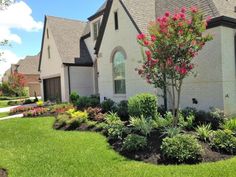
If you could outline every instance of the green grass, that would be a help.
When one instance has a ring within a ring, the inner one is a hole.
[[[0,118],[6,117],[9,116],[9,112],[3,112],[5,113],[0,113]]]
[[[8,103],[7,105],[8,101],[0,101],[0,108],[9,107],[9,106]]]
[[[39,119],[19,119],[3,121],[0,121],[0,166],[8,169],[10,177],[236,177],[235,169],[236,165],[236,158],[220,162],[196,165],[166,166],[159,166],[132,161],[125,159],[112,150],[106,141],[106,138],[97,133],[71,132],[56,131],[52,129],[54,118],[41,118]]]

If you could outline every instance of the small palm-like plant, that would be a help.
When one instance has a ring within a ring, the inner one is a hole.
[[[205,142],[209,141],[209,139],[213,131],[211,129],[211,124],[206,124],[208,125],[203,125],[199,126],[195,129],[197,133],[198,139]]]
[[[177,135],[181,134],[182,133],[182,129],[179,127],[166,127],[163,132],[162,135],[162,136],[166,136],[170,138],[172,138],[176,136]]]
[[[227,121],[223,124],[222,128],[225,129],[231,130],[235,135],[236,131],[236,117],[235,119],[231,119]]]

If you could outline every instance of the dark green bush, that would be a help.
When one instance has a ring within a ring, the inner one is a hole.
[[[99,107],[100,105],[100,100],[98,98],[94,97],[79,97],[76,103],[77,107],[79,110],[83,110],[89,107],[94,107],[92,108],[96,107]]]
[[[127,121],[129,120],[128,105],[128,101],[124,100],[120,102],[117,106],[117,112],[118,116],[122,119],[120,120]]]
[[[116,104],[113,100],[109,99],[105,100],[101,103],[101,105],[102,109],[104,113],[111,112],[116,112],[117,110]]]
[[[173,163],[194,163],[198,162],[202,160],[202,149],[201,144],[200,146],[198,142],[193,136],[189,135],[180,134],[178,135],[177,135],[172,138],[166,137],[168,138],[163,139],[162,145],[161,148],[162,155],[165,161],[167,161]]]
[[[23,104],[30,104],[34,103],[34,101],[30,99],[26,99]]]
[[[72,92],[70,96],[70,100],[73,105],[76,105],[77,101],[79,98],[79,96],[77,92]]]
[[[210,146],[215,150],[219,152],[221,152],[229,154],[236,154],[236,139],[233,135],[233,132],[230,130],[217,130],[219,131],[215,131],[210,139]]]
[[[153,118],[156,116],[157,112],[157,97],[151,94],[143,93],[144,94],[139,94],[135,96],[130,98],[128,101],[128,111],[130,116],[135,117],[139,117],[142,115],[146,118]]]
[[[129,135],[125,138],[122,146],[122,150],[125,151],[131,152],[134,151],[143,150],[147,145],[147,139],[146,137],[134,134],[131,134]]]

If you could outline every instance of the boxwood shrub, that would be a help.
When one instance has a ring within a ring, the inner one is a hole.
[[[142,115],[146,118],[153,118],[156,116],[157,112],[157,97],[154,95],[146,93],[142,93],[130,98],[128,101],[128,111],[130,116],[135,117],[139,117]]]
[[[198,162],[202,160],[202,155],[203,151],[201,146],[196,139],[196,138],[190,135],[185,134],[180,134],[170,138],[168,137],[164,139],[163,138],[163,142],[161,146],[162,155],[163,159],[169,163],[178,163],[176,164],[182,163],[186,163],[190,164]]]

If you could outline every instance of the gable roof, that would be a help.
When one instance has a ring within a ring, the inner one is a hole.
[[[80,46],[80,41],[84,34],[87,26],[87,22],[83,22],[81,21],[68,19],[57,17],[49,16],[45,16],[44,32],[43,37],[42,43],[42,47],[41,51],[43,51],[43,43],[46,25],[47,23],[51,31],[56,44],[57,48],[62,60],[62,63],[75,63],[75,59],[81,58],[81,49],[83,52],[89,50],[86,50],[87,46]],[[88,60],[88,63],[90,66],[91,62],[90,58],[91,59],[89,52],[87,54],[82,56],[87,58],[83,58],[83,63],[87,63],[84,61]],[[40,71],[42,57],[41,55],[40,59],[39,68],[38,68]]]
[[[236,18],[236,13],[234,12],[236,4],[236,1],[230,0],[232,1],[214,0],[177,0],[179,1],[168,0],[162,1],[164,0],[156,0],[156,15],[159,16],[163,15],[164,14],[166,10],[168,10],[173,13],[174,13],[175,9],[177,8],[181,8],[185,6],[185,7],[189,8],[192,6],[196,6],[204,13],[205,17],[210,16],[213,18],[221,16],[226,16],[234,18]]]
[[[17,70],[20,73],[28,75],[32,75],[39,74],[38,70],[37,66],[38,68],[39,60],[39,54],[35,56],[28,56],[24,59],[20,60],[17,64],[18,65]]]

